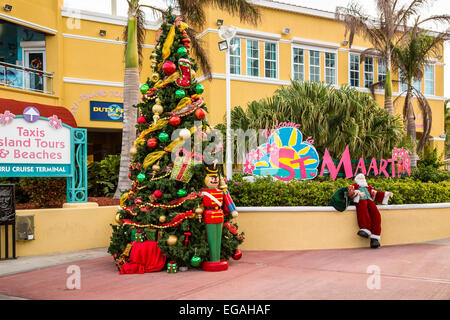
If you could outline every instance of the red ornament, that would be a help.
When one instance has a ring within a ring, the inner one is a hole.
[[[238,260],[241,259],[242,255],[242,251],[238,249],[236,250],[235,251],[232,257],[234,260]]]
[[[186,236],[185,238],[185,242],[184,240],[185,244],[186,247],[189,240],[189,236],[193,235],[190,233],[192,232],[186,231],[188,232],[184,232],[184,235]]]
[[[163,192],[160,190],[156,190],[154,193],[155,197],[160,198],[162,196]]]
[[[170,75],[176,71],[176,64],[171,61],[165,61],[162,67],[163,72],[167,75]]]
[[[136,205],[141,205],[143,203],[143,199],[139,197],[135,199],[134,202]]]
[[[181,122],[181,121],[180,117],[176,116],[172,116],[169,120],[169,123],[173,126],[178,126]]]
[[[157,147],[158,143],[158,140],[155,138],[151,138],[147,141],[147,145],[150,149],[151,147],[152,149]]]
[[[144,123],[146,123],[147,122],[145,118],[146,117],[141,116],[139,117],[138,118],[137,122],[141,124]]]
[[[198,120],[199,119],[203,119],[206,115],[205,111],[201,108],[198,109],[194,112],[196,113],[194,113]]]

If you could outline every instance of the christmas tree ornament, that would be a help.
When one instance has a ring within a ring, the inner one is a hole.
[[[196,93],[198,94],[202,94],[204,92],[204,88],[203,85],[199,84],[197,84],[195,88]]]
[[[147,146],[152,149],[156,148],[158,145],[158,140],[155,138],[150,138],[147,142]]]
[[[156,82],[159,80],[160,80],[160,75],[156,72],[154,72],[151,76],[151,81]]]
[[[143,116],[139,116],[137,122],[141,124],[146,123],[147,122],[145,117]]]
[[[159,217],[159,222],[161,223],[165,223],[167,218],[165,217],[167,216],[163,215]]]
[[[235,251],[232,257],[234,260],[238,260],[241,259],[242,255],[242,251],[238,249],[236,250]]]
[[[185,47],[181,47],[177,49],[177,54],[181,57],[183,57],[187,55],[187,49]]]
[[[188,183],[192,177],[194,173],[193,168],[194,165],[193,160],[191,157],[183,156],[177,156],[177,158],[175,159],[170,178],[173,180],[176,180],[181,182]]]
[[[165,61],[162,67],[163,72],[168,76],[172,74],[176,71],[176,64],[171,61]]]
[[[129,153],[130,151],[130,155],[132,155],[132,156],[136,154],[137,152],[137,148],[133,146],[132,148],[131,146]]]
[[[181,122],[181,121],[180,117],[176,116],[172,116],[171,118],[170,116],[169,123],[173,126],[178,126]]]
[[[167,133],[163,132],[162,132],[158,135],[158,139],[162,142],[167,142],[169,139],[169,135]]]
[[[140,205],[143,204],[143,199],[139,197],[138,196],[135,200],[134,198],[134,202],[136,205]]]
[[[115,221],[116,223],[120,223],[120,213],[117,213],[115,216]]]
[[[195,252],[193,257],[190,260],[190,262],[191,266],[195,267],[199,267],[202,261],[201,257],[197,256],[197,248],[195,248]]]
[[[156,164],[152,166],[152,170],[155,172],[158,172],[160,170],[160,166],[157,164]]]
[[[185,242],[184,240],[185,245],[186,247],[189,240],[189,237],[193,234],[189,231],[185,231],[187,232],[184,232],[185,238]]]
[[[178,64],[180,71],[180,76],[176,81],[176,82],[178,86],[187,88],[190,87],[191,83],[191,63],[189,59],[185,59],[181,58],[183,59],[179,59]],[[184,48],[183,48],[183,49],[187,50]]]
[[[187,191],[184,189],[179,189],[177,192],[177,196],[179,197],[183,197],[187,195]]]
[[[153,105],[152,109],[153,113],[158,114],[158,115],[162,114],[164,110],[162,106],[161,105],[157,103],[158,104]]]
[[[146,180],[146,175],[143,173],[139,173],[137,176],[137,180],[140,182],[142,182]]]
[[[205,111],[201,108],[197,109],[194,113],[197,119],[203,119],[206,115]]]
[[[180,136],[183,140],[187,140],[190,139],[191,135],[190,131],[188,129],[184,128],[182,129],[181,129],[179,133],[179,138]]]
[[[167,272],[170,273],[177,273],[177,263],[174,261],[170,261],[167,265]]]
[[[148,93],[147,92],[149,89],[149,85],[147,83],[143,83],[145,84],[141,85],[140,90],[142,94]]]
[[[169,246],[173,246],[177,244],[178,238],[176,235],[169,235],[168,240],[167,238],[167,243]]]
[[[185,91],[182,89],[178,89],[177,91],[176,89],[175,95],[177,99],[181,99],[185,97],[186,95]]]

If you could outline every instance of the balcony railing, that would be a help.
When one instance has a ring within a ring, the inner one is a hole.
[[[27,90],[49,94],[54,94],[53,89],[53,77],[54,73],[47,72],[40,70],[7,63],[3,62],[0,62],[0,85]]]

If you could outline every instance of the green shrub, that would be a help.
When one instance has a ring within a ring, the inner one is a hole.
[[[242,180],[242,176],[234,176],[233,180],[229,182],[228,187],[231,194],[236,205],[245,207],[256,206],[327,206],[331,197],[336,190],[354,183],[354,180],[342,179],[337,179],[336,181],[321,179],[323,181],[309,180],[295,180],[287,183],[280,181],[274,181],[270,178],[264,178],[258,179],[254,182],[249,182]],[[389,204],[435,203],[450,202],[450,181],[444,181],[437,183],[431,183],[416,181],[411,178],[394,179],[374,178],[370,178],[366,181],[378,190],[394,192],[394,196],[390,199]]]
[[[92,162],[88,167],[88,190],[89,196],[94,197],[111,197],[113,196],[117,186],[120,164],[120,155],[110,155],[103,160],[96,162]]]
[[[55,207],[61,207],[66,199],[66,178],[33,178],[20,178],[19,182],[19,186],[22,191],[29,196],[30,201],[36,203],[40,207],[50,208]]]
[[[417,180],[424,182],[439,182],[443,181],[450,180],[450,172],[446,170],[439,169],[445,165],[445,163],[438,160],[440,159],[437,153],[437,149],[429,150],[429,148],[425,148],[424,153],[422,158],[419,162],[418,167],[412,171],[412,177]]]

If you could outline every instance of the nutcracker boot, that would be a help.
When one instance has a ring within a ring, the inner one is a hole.
[[[191,64],[189,59],[182,58],[178,60],[178,65],[180,70],[181,76],[176,81],[177,85],[183,87],[190,87],[191,81]]]

